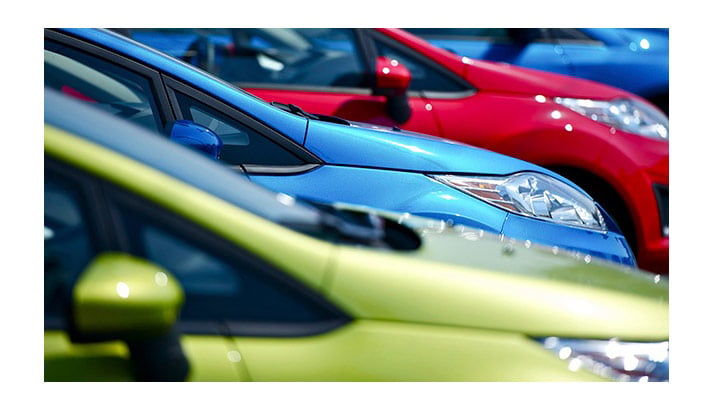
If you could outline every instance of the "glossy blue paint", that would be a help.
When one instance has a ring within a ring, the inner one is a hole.
[[[374,208],[446,220],[494,232],[500,232],[507,213],[497,208],[438,182],[420,173],[346,166],[326,165],[308,173],[288,176],[262,175],[253,175],[249,177],[252,181],[276,191],[319,202],[338,202],[364,205]]]
[[[581,189],[560,176],[533,164],[481,149],[438,138],[362,124],[343,125],[303,117],[283,111],[195,68],[126,38],[104,30],[82,29],[68,29],[67,32],[149,66],[191,87],[202,91],[252,117],[289,138],[301,144],[322,161],[316,169],[296,174],[251,175],[249,179],[275,191],[323,202],[340,202],[371,207],[389,211],[432,217],[497,233],[505,233],[516,238],[578,251],[631,265],[635,264],[631,251],[617,228],[611,223],[609,232],[601,233],[514,215],[429,178],[426,173],[454,173],[480,175],[504,175],[522,171],[536,171],[553,176],[576,188]]]
[[[486,150],[480,149],[458,142],[437,137],[401,130],[396,131],[391,128],[368,124],[354,123],[349,127],[336,127],[330,123],[311,121],[308,130],[305,147],[316,154],[327,163],[428,173],[458,173],[492,175],[504,175],[527,170],[543,173],[562,179],[557,174],[531,163]]]
[[[634,93],[648,99],[668,95],[669,83],[669,29],[622,28],[584,28],[572,29],[573,38],[559,37],[556,32],[551,40],[545,34],[536,39],[517,41],[512,31],[509,36],[505,29],[405,29],[423,37],[431,43],[460,55],[476,59],[503,62],[520,66],[579,77],[611,85]],[[519,30],[540,30],[536,29],[514,29]]]

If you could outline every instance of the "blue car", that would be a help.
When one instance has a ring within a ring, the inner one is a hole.
[[[317,203],[338,202],[438,219],[447,224],[461,224],[499,234],[506,238],[551,246],[554,253],[568,251],[587,260],[594,257],[636,267],[632,251],[621,232],[609,215],[580,188],[557,174],[530,163],[447,140],[390,128],[350,122],[338,118],[307,113],[288,103],[268,103],[187,64],[114,32],[98,29],[46,29],[45,34],[45,86],[85,101],[155,132],[173,136],[178,120],[183,128],[190,124],[207,128],[221,139],[219,159],[228,166],[244,173],[253,181],[272,190]]]
[[[404,30],[422,37],[433,44],[460,55],[476,59],[504,62],[525,67],[575,76],[608,84],[637,94],[649,100],[668,114],[669,80],[669,29],[621,28],[408,28]]]

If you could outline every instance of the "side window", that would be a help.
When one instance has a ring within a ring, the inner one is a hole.
[[[303,165],[303,161],[284,147],[251,128],[207,105],[180,92],[175,92],[176,98],[180,108],[182,117],[204,126],[212,130],[222,139],[224,144],[221,153],[221,161],[234,165],[246,164],[261,165]]]
[[[337,316],[334,311],[308,297],[299,289],[290,284],[278,271],[232,244],[226,242],[188,222],[150,205],[128,197],[126,193],[117,196],[119,213],[132,253],[163,266],[177,278],[183,287],[186,299],[180,317],[182,328],[187,331],[200,331],[220,324],[240,332],[247,327],[264,324],[308,325],[332,320]]]
[[[56,328],[64,327],[64,315],[69,306],[71,293],[71,286],[75,279],[90,261],[96,253],[94,242],[91,240],[82,192],[78,186],[46,168],[44,182],[44,287],[45,291],[44,302],[45,327]]]
[[[151,90],[149,79],[139,74],[118,65],[73,48],[63,46],[46,40],[44,54],[44,68],[45,86],[56,89],[64,94],[86,101],[112,114],[129,120],[154,132],[161,132],[163,127],[154,96]]]
[[[425,91],[454,92],[467,90],[467,88],[446,75],[431,67],[426,63],[411,55],[404,51],[398,49],[378,40],[375,40],[378,55],[387,57],[398,61],[410,70],[412,77],[410,90]]]

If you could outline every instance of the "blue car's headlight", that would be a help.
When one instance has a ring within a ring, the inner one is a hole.
[[[652,106],[636,100],[626,99],[617,99],[609,101],[556,97],[553,101],[595,121],[603,123],[617,129],[647,137],[656,139],[669,140],[668,120],[667,116]]]
[[[523,172],[500,177],[445,175],[429,175],[434,179],[445,184],[510,212],[558,223],[605,231],[607,228],[603,217],[593,200],[579,191],[563,182],[549,176],[533,172]]]
[[[669,380],[669,341],[657,342],[622,342],[615,339],[607,340],[566,339],[554,337],[548,337],[539,340],[545,348],[556,353],[559,358],[568,362],[568,368],[573,371],[581,369],[586,369],[602,377],[608,378],[619,381],[641,381],[658,382]]]

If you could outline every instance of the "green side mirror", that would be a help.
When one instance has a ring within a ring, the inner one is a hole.
[[[184,299],[182,288],[174,277],[160,267],[145,260],[121,253],[104,253],[95,258],[81,275],[74,289],[73,296],[74,321],[76,329],[84,335],[101,336],[124,339],[142,339],[167,333],[174,326]]]

